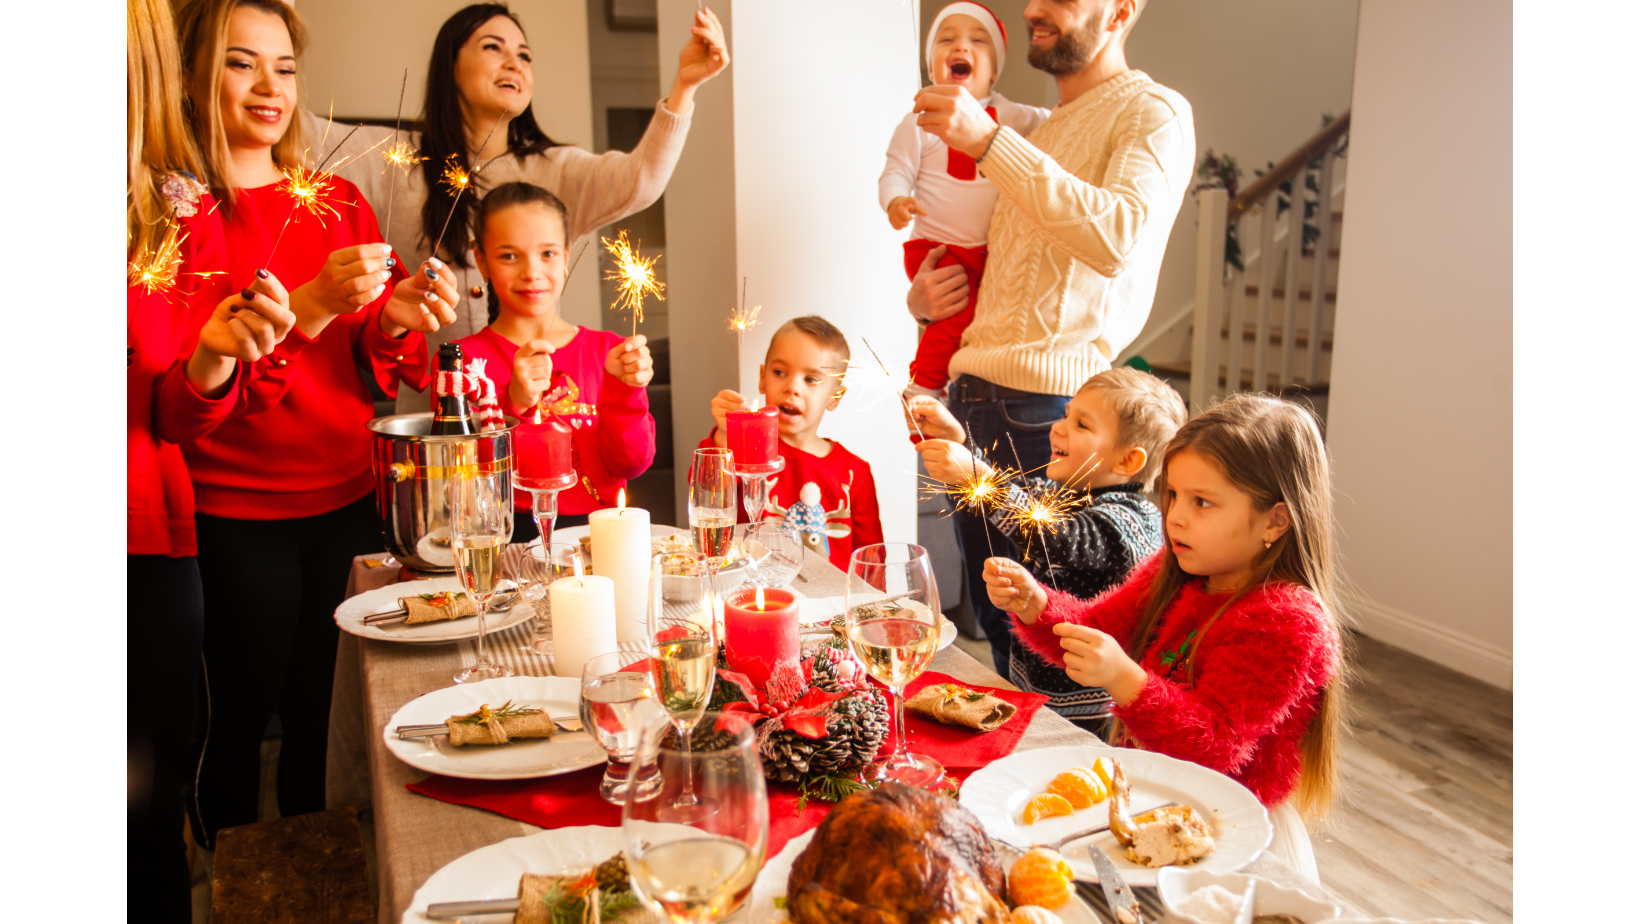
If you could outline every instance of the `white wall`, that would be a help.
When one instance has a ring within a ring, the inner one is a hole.
[[[1344,569],[1363,597],[1354,613],[1366,633],[1497,685],[1512,688],[1512,182],[1511,7],[1505,0],[1362,0],[1351,138],[1350,200],[1341,262],[1329,429]]]
[[[469,4],[460,0],[301,0],[296,6],[308,23],[311,41],[302,67],[309,108],[321,113],[332,112],[338,117],[394,118],[405,69],[410,68],[403,110],[407,119],[420,117],[429,57],[439,27],[453,13]],[[522,21],[534,56],[534,110],[538,122],[551,138],[591,149],[594,142],[585,0],[512,0],[510,7]],[[572,279],[563,299],[564,317],[595,328],[599,326],[598,295],[594,272],[580,272]]]
[[[1127,44],[1128,63],[1185,96],[1193,108],[1198,163],[1208,149],[1235,155],[1244,170],[1243,185],[1254,180],[1253,170],[1285,156],[1319,129],[1321,113],[1339,114],[1350,106],[1358,0],[1160,0],[1148,4]],[[1148,336],[1193,299],[1196,225],[1194,197],[1186,198],[1169,240],[1148,325],[1140,337]],[[1143,355],[1152,360],[1188,360],[1187,322]]]
[[[864,346],[864,337],[902,378],[915,346],[915,326],[904,309],[903,233],[894,232],[877,205],[875,190],[887,141],[917,89],[917,53],[909,0],[834,0],[826,6],[828,20],[849,23],[844,44],[834,30],[815,29],[813,8],[761,0],[713,3],[720,16],[732,19],[731,68],[701,94],[689,143],[668,190],[668,252],[671,266],[674,408],[680,480],[694,445],[711,425],[707,402],[720,387],[755,392],[756,372],[771,332],[787,319],[804,314],[823,314],[849,336],[853,353],[850,392],[822,426],[821,435],[837,440],[872,464],[886,537],[892,540],[915,540],[915,463],[896,399]],[[748,278],[748,302],[763,305],[761,321],[738,352],[726,321],[739,296],[742,276]],[[696,8],[693,0],[660,0],[660,34],[669,35]],[[676,49],[661,43],[661,85],[669,85],[676,68]],[[725,233],[732,238],[732,265],[715,251]],[[825,79],[815,78],[816,61],[824,61]]]

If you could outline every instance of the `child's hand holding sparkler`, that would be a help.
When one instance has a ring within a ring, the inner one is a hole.
[[[428,334],[456,321],[455,306],[459,298],[455,282],[455,274],[434,257],[423,263],[416,272],[396,285],[392,296],[384,307],[380,322],[384,333],[393,338],[402,337],[408,329]]]
[[[1047,605],[1047,594],[1030,573],[1022,565],[1007,558],[993,557],[985,560],[983,575],[990,601],[999,608],[1015,613],[1027,625],[1034,624]]]
[[[233,376],[235,361],[254,362],[270,354],[295,324],[296,317],[289,307],[289,295],[277,279],[263,269],[247,288],[222,300],[201,329],[198,345],[186,368],[186,377],[197,393],[209,398],[219,397]]]
[[[727,414],[733,411],[745,409],[749,406],[741,394],[732,390],[720,390],[711,402],[711,411],[715,421],[714,442],[718,447],[725,447],[727,443]]]
[[[536,339],[524,343],[516,353],[513,364],[513,377],[508,389],[510,400],[514,409],[522,411],[532,408],[538,403],[542,394],[549,387],[554,368],[552,354],[556,351],[549,339]]]
[[[906,399],[905,403],[908,431],[920,431],[920,436],[930,440],[947,440],[959,443],[966,442],[967,436],[963,428],[942,402],[930,396],[920,395]]]
[[[979,461],[960,443],[944,439],[930,438],[918,443],[916,448],[920,455],[925,469],[930,477],[946,485],[976,481],[992,474],[992,467]]]
[[[606,372],[631,388],[645,388],[653,377],[653,363],[646,336],[638,334],[612,348],[606,357]]]

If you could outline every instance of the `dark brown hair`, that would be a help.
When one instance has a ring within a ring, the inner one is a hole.
[[[1150,491],[1162,467],[1164,451],[1189,416],[1178,391],[1156,376],[1128,367],[1117,367],[1097,374],[1084,383],[1079,392],[1095,389],[1102,392],[1117,420],[1117,437],[1120,447],[1138,447],[1146,452],[1146,464],[1134,477],[1146,491]]]
[[[458,197],[439,180],[451,159],[470,174],[474,167],[468,155],[460,92],[455,77],[456,62],[462,47],[480,26],[499,15],[509,18],[523,31],[521,20],[503,3],[472,4],[456,12],[440,27],[430,56],[422,119],[421,154],[427,194],[422,215],[423,237],[436,257],[437,237],[448,220],[454,237],[448,247],[450,263],[467,266],[466,237],[475,200],[472,194]],[[545,134],[535,120],[532,103],[510,119],[507,129],[508,152],[520,157],[538,153],[559,145]]]
[[[484,246],[484,236],[490,218],[498,212],[511,207],[534,205],[544,208],[557,216],[567,238],[567,209],[563,202],[547,189],[524,182],[509,182],[499,186],[483,197],[478,204],[474,220],[474,236],[477,248],[482,254]],[[494,324],[499,317],[501,304],[493,284],[487,287],[488,323]]]
[[[1268,583],[1285,582],[1305,587],[1319,599],[1341,645],[1342,634],[1337,603],[1329,461],[1317,422],[1309,411],[1273,396],[1242,393],[1232,396],[1185,424],[1169,444],[1158,486],[1165,522],[1172,500],[1168,497],[1167,463],[1186,448],[1208,460],[1238,489],[1248,494],[1260,513],[1284,502],[1292,526],[1254,561],[1249,581],[1230,595],[1213,619],[1248,593]],[[1334,675],[1322,691],[1319,708],[1302,740],[1301,774],[1295,796],[1296,806],[1304,816],[1322,816],[1328,812],[1338,787],[1338,750],[1343,718],[1344,660],[1342,649],[1334,651]],[[1137,662],[1152,644],[1163,613],[1193,576],[1182,570],[1169,542],[1165,542],[1162,563],[1152,583],[1144,610],[1127,641],[1126,652]],[[1211,620],[1196,637],[1195,652],[1201,652]]]

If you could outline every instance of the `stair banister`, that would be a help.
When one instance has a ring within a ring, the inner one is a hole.
[[[1192,415],[1202,412],[1219,397],[1217,381],[1219,331],[1225,298],[1225,236],[1228,196],[1222,188],[1201,191],[1198,197],[1194,332],[1192,339],[1192,374],[1190,382],[1189,408]],[[1231,345],[1232,352],[1239,352],[1236,345]]]

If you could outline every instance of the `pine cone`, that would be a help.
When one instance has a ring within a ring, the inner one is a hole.
[[[624,893],[630,891],[630,881],[628,867],[623,854],[618,853],[597,866],[594,871],[599,888],[605,893],[614,894]]]
[[[769,736],[763,751],[766,775],[771,779],[783,782],[798,782],[810,769],[810,759],[816,749],[816,742],[803,737],[788,729],[782,729]]]
[[[851,718],[839,715],[829,723],[827,737],[816,742],[818,746],[809,762],[810,771],[816,774],[849,776],[858,771],[860,766],[854,746],[855,724]]]

